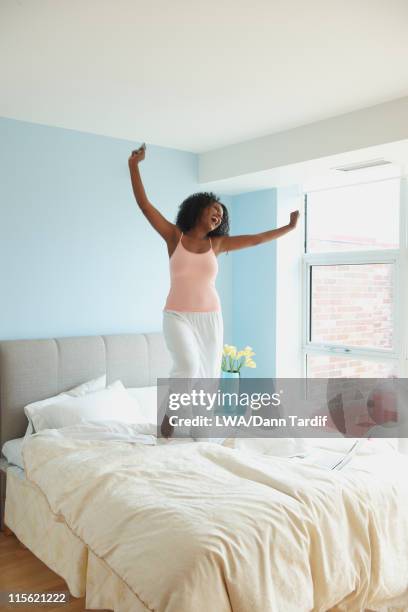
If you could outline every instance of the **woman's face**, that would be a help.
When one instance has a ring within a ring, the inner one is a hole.
[[[223,209],[221,205],[217,202],[213,202],[203,210],[201,217],[201,222],[205,225],[209,232],[213,231],[221,224],[223,217]]]

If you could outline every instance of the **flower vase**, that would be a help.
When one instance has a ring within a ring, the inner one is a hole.
[[[237,394],[237,398],[239,396],[240,378],[240,373],[236,372],[224,371],[224,369],[221,373],[221,389],[223,393],[228,394]],[[225,402],[224,405],[219,407],[219,414],[226,415],[235,414],[239,414],[239,403],[234,399],[229,403]]]
[[[222,378],[224,378],[235,379],[240,377],[240,373],[239,372],[235,372],[223,371],[221,372]]]

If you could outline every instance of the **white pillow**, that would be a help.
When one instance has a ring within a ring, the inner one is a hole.
[[[17,439],[13,439],[5,442],[2,448],[2,453],[7,460],[9,464],[15,465],[24,470],[24,466],[22,456],[22,446],[25,438],[19,438]]]
[[[77,397],[100,390],[106,388],[106,373],[104,375],[81,384],[65,392],[67,394],[71,396]]]
[[[30,417],[30,413],[39,413],[44,407],[58,399],[69,397],[77,397],[103,389],[106,387],[106,374],[101,376],[81,384],[69,390],[52,397],[30,403],[24,407],[24,411],[29,422],[25,436],[26,437],[35,432],[35,429]]]
[[[86,421],[94,421],[113,420],[128,423],[138,423],[139,406],[136,400],[129,395],[122,383],[119,379],[104,389],[76,397],[64,395],[56,398],[40,408],[36,407],[27,407],[27,412],[36,432],[46,429],[57,429]]]
[[[157,424],[157,386],[145,386],[147,387],[133,388],[127,388],[128,393],[135,399],[139,405],[139,418],[138,423],[144,423]]]

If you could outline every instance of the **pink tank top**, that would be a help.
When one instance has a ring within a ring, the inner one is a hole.
[[[171,285],[164,309],[188,312],[199,312],[220,311],[221,307],[219,297],[215,287],[215,281],[218,271],[218,262],[210,241],[210,249],[203,253],[194,253],[186,249],[182,243],[183,232],[176,248],[169,260]]]

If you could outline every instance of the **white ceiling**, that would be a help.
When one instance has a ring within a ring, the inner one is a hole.
[[[211,190],[228,195],[232,195],[264,189],[297,185],[304,191],[310,191],[341,186],[355,183],[368,182],[398,176],[408,176],[408,140],[404,140],[366,148],[296,163],[242,175],[220,180],[200,183],[200,189],[205,190]],[[348,172],[342,172],[335,169],[349,163],[366,162],[374,159],[384,159],[390,162],[389,165],[380,166]]]
[[[404,0],[332,0],[205,0],[37,0],[0,0],[0,115],[30,121],[186,150],[199,153],[369,106],[408,94],[408,2]]]

